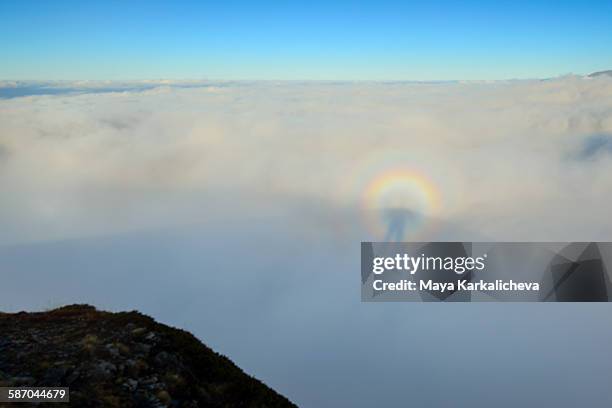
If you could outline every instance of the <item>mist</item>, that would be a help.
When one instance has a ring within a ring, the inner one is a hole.
[[[0,95],[0,274],[0,308],[5,311],[40,310],[78,301],[109,310],[136,309],[191,332],[244,369],[304,407],[404,406],[407,400],[416,406],[466,405],[479,406],[610,406],[612,395],[607,386],[612,339],[608,304],[434,304],[372,304],[360,302],[359,241],[385,238],[369,226],[364,194],[372,180],[391,168],[411,169],[424,176],[439,198],[439,205],[422,207],[424,228],[407,232],[406,239],[608,241],[612,236],[609,208],[612,197],[612,79],[569,77],[546,80],[489,82],[399,83],[369,82],[278,82],[114,83],[6,84],[14,90]]]

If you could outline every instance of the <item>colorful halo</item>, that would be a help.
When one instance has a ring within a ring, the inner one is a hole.
[[[400,168],[394,168],[381,173],[370,182],[363,191],[361,206],[368,230],[378,240],[405,240],[409,238],[413,239],[424,230],[430,220],[431,216],[437,214],[440,208],[440,199],[438,191],[430,180],[418,172],[410,169]]]

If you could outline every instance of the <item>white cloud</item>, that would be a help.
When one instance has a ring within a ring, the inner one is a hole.
[[[0,206],[0,243],[73,237],[192,222],[207,219],[288,211],[313,215],[303,207],[319,207],[321,226],[334,214],[354,214],[360,202],[359,193],[376,167],[400,165],[414,168],[431,179],[442,195],[442,206],[436,216],[479,234],[499,239],[611,239],[612,225],[607,219],[612,192],[612,156],[607,152],[585,159],[578,156],[592,135],[609,136],[612,132],[612,79],[568,77],[546,81],[442,83],[308,83],[286,82],[161,84],[61,84],[68,90],[79,88],[79,92],[0,99],[0,182],[3,191]]]

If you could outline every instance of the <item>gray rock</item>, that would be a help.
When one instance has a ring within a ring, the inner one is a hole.
[[[69,385],[73,384],[80,376],[80,371],[78,370],[73,370],[66,378],[66,383]]]
[[[151,349],[151,346],[146,344],[140,343],[139,343],[134,346],[136,352],[142,354],[148,355]]]
[[[11,377],[10,382],[15,386],[29,386],[34,385],[35,381],[36,380],[32,377],[28,376],[22,376],[18,377]]]
[[[110,378],[116,371],[116,366],[109,362],[105,361],[101,361],[96,365],[92,371],[92,377],[103,380]]]
[[[58,386],[62,384],[62,382],[68,371],[68,368],[63,366],[56,366],[58,367],[53,367],[47,370],[43,378],[43,383],[50,386]]]
[[[164,351],[162,351],[155,356],[154,359],[155,364],[156,364],[161,367],[165,367],[169,365],[178,365],[179,363],[178,358],[174,355],[168,353]]]
[[[135,380],[130,378],[125,381],[123,385],[129,390],[131,391],[135,391],[138,386],[138,381]]]
[[[118,348],[116,347],[112,344],[106,344],[105,347],[110,354],[114,357],[119,357],[119,353],[120,355]]]

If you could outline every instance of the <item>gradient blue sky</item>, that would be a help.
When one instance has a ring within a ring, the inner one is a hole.
[[[0,4],[0,79],[148,79],[163,78],[186,79],[372,79],[377,80],[494,79],[548,77],[572,73],[583,74],[612,68],[612,1],[469,1],[459,2],[355,1],[263,2],[230,0],[214,2],[198,1],[52,1],[2,0]]]

